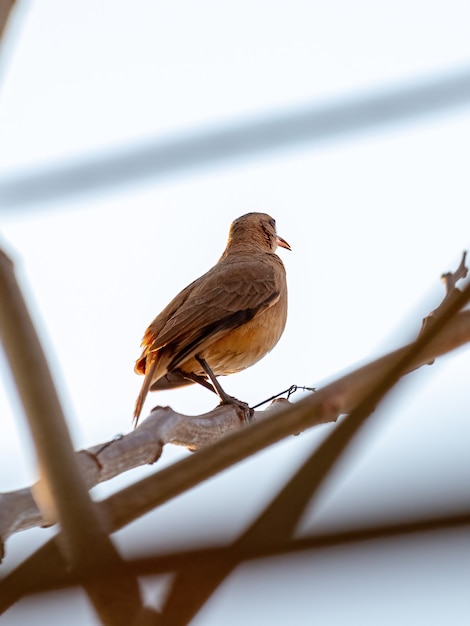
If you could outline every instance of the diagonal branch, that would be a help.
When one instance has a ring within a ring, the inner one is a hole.
[[[449,300],[450,299],[459,297],[460,290],[455,285],[460,280],[466,278],[468,271],[465,263],[466,261],[467,251],[464,251],[462,255],[461,261],[456,271],[444,273],[441,277],[442,282],[444,283],[446,292],[442,302],[436,309],[432,311],[423,319],[421,333],[431,324],[444,312]]]
[[[105,624],[125,624],[141,610],[140,595],[137,581],[126,572],[124,565],[106,532],[98,511],[91,501],[74,454],[72,443],[58,397],[46,359],[14,274],[12,261],[0,250],[0,335],[27,418],[39,460],[41,478],[36,491],[39,501],[50,500],[60,522],[62,532],[59,546],[66,561],[82,580],[83,584]],[[111,564],[115,573],[112,579],[96,579],[96,573],[103,565],[110,569]],[[95,578],[89,583],[89,574],[94,573]]]
[[[15,0],[0,0],[0,41],[3,35],[11,13],[15,3]]]
[[[461,292],[457,290],[452,293],[455,297],[445,299],[433,324],[427,327],[399,360],[390,367],[352,411],[327,437],[243,535],[235,541],[222,557],[207,561],[203,564],[191,563],[177,574],[163,612],[163,623],[183,625],[190,621],[224,580],[240,562],[240,554],[247,547],[266,543],[275,545],[290,538],[304,510],[351,441],[385,395],[389,392],[427,345],[450,321],[470,299],[470,284]]]
[[[154,184],[167,176],[184,173],[191,169],[214,165],[219,166],[231,159],[251,157],[292,146],[313,145],[353,133],[431,114],[460,106],[467,106],[470,95],[470,68],[449,69],[444,75],[416,78],[406,84],[401,83],[371,91],[320,104],[314,103],[286,112],[266,112],[254,119],[232,121],[223,126],[204,128],[168,139],[162,138],[97,156],[89,155],[79,161],[53,164],[30,171],[4,174],[0,177],[0,210],[16,209],[117,185],[148,179]]]
[[[240,547],[239,558],[240,562],[305,552],[315,553],[320,550],[366,542],[381,542],[406,536],[434,532],[456,530],[470,526],[470,510],[457,510],[443,514],[437,514],[424,517],[406,519],[357,527],[345,528],[341,530],[308,535],[300,538],[289,539],[285,541],[256,543]],[[149,576],[178,571],[196,563],[200,566],[206,562],[224,558],[232,547],[224,545],[198,546],[184,550],[135,558],[127,562],[128,568],[136,576]],[[73,576],[68,576],[53,567],[51,576],[31,579],[24,593],[30,594],[56,590],[78,585],[80,581]]]
[[[145,513],[236,462],[290,434],[298,432],[312,425],[335,420],[338,414],[348,412],[381,377],[409,351],[409,346],[385,356],[328,385],[316,394],[265,419],[223,438],[218,442],[153,475],[148,477],[110,497],[101,505],[109,517],[112,529],[116,530]],[[54,542],[48,542],[10,575],[1,585],[0,608],[4,609],[16,600],[19,587],[23,589],[33,580],[45,575],[53,575],[56,567],[61,568],[54,556],[56,548]],[[409,363],[408,371],[415,369],[431,358],[447,352],[470,340],[470,312],[466,311],[461,313],[441,332]],[[104,449],[111,453],[114,446],[108,446]],[[147,419],[136,432],[142,431]],[[154,413],[149,420],[157,418]]]
[[[174,443],[194,449],[203,448],[196,453],[181,460],[171,466],[141,480],[108,498],[105,506],[114,531],[220,471],[283,438],[319,424],[335,421],[340,413],[349,413],[361,398],[410,347],[405,346],[374,361],[340,378],[294,405],[280,398],[271,411],[256,411],[254,423],[244,427],[230,407],[220,407],[203,416],[189,416],[177,413],[168,407],[158,407],[141,424],[139,428],[122,437],[76,453],[82,474],[89,488],[132,468],[155,461],[161,450],[162,442]],[[29,488],[0,495],[0,536],[6,538],[13,533],[45,523],[36,507]],[[435,358],[470,342],[470,311],[463,311],[424,349],[422,356],[410,364],[409,371],[414,370]]]
[[[164,469],[109,497],[100,504],[109,520],[110,529],[115,531],[161,504],[180,494],[220,471],[290,434],[296,433],[312,425],[334,420],[337,414],[333,409],[335,406],[346,410],[355,400],[358,385],[363,391],[386,368],[404,353],[404,347],[332,383],[311,396],[274,414],[270,418],[256,423],[223,438],[218,442]],[[63,579],[67,572],[54,540],[49,540],[0,583],[0,612],[4,611],[26,593],[40,585],[46,580]],[[421,358],[411,365],[410,370],[429,360],[430,355],[438,356],[470,341],[470,312],[466,311],[459,314],[453,321],[428,347]],[[31,497],[25,496],[30,490],[22,490],[20,495],[32,506]],[[142,430],[147,420],[136,431]],[[155,419],[155,413],[149,420]],[[86,457],[82,452],[79,457]]]
[[[154,462],[164,440],[195,448],[203,444],[212,446],[136,483],[109,499],[107,506],[112,508],[113,528],[120,527],[137,518],[140,512],[146,512],[233,464],[285,437],[315,425],[336,420],[339,413],[347,413],[357,400],[358,395],[365,392],[381,373],[405,352],[406,347],[387,355],[335,381],[311,396],[293,405],[284,400],[276,403],[279,414],[257,411],[255,415],[256,423],[241,429],[239,420],[229,407],[218,408],[204,416],[188,416],[173,412],[169,407],[160,407],[154,410],[138,429],[119,439],[76,453],[82,474],[89,488],[101,482],[139,465]],[[22,489],[0,495],[0,536],[6,538],[12,533],[45,524],[34,502],[30,489]],[[470,311],[464,311],[428,346],[422,358],[411,364],[410,371],[470,341]],[[224,434],[231,437],[227,442],[222,438]],[[183,429],[188,438],[184,440]]]

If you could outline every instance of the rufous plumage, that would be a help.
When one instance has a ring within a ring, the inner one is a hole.
[[[290,250],[289,244],[277,235],[275,220],[265,213],[247,213],[232,223],[226,248],[216,265],[181,291],[162,311],[147,328],[142,341],[143,352],[135,364],[135,372],[145,376],[136,404],[134,418],[136,425],[149,390],[169,389],[197,382],[214,391],[214,376],[223,376],[241,371],[257,362],[275,346],[284,331],[287,314],[287,289],[285,267],[276,252],[277,245]],[[237,401],[224,393],[215,380],[216,391],[223,402]]]

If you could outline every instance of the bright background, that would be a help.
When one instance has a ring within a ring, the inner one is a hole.
[[[150,321],[181,288],[206,270],[221,256],[231,220],[249,211],[269,211],[294,251],[279,250],[287,269],[290,294],[288,326],[276,350],[251,369],[222,381],[228,392],[253,404],[293,384],[317,386],[344,370],[398,347],[417,333],[423,316],[438,305],[442,296],[441,273],[456,268],[469,241],[470,203],[470,103],[466,107],[325,142],[233,161],[153,181],[141,182],[25,208],[1,207],[0,242],[14,259],[58,383],[76,447],[87,447],[128,431],[141,379],[132,373],[142,334]],[[88,2],[20,2],[2,46],[0,97],[0,178],[145,142],[315,103],[320,105],[470,67],[470,5],[463,0],[312,1],[239,0],[235,3],[99,0]],[[260,562],[233,575],[193,624],[205,625],[312,623],[377,625],[463,623],[467,619],[470,545],[464,532],[431,535],[375,549],[374,544],[322,552],[313,563],[308,554],[291,560],[288,570]],[[468,503],[469,456],[469,351],[464,349],[413,375],[372,420],[367,432],[329,482],[315,511],[303,521],[305,530],[402,517],[413,511],[436,512]],[[279,485],[299,465],[315,441],[335,426],[329,425],[283,442],[171,503],[116,536],[125,555],[229,539],[241,532]],[[4,360],[0,354],[2,435],[0,442],[0,491],[21,488],[35,480],[36,469],[25,421]],[[55,623],[95,624],[83,595],[49,595],[47,605],[30,598],[10,610],[6,624]],[[152,394],[145,407],[168,403],[178,411],[197,414],[212,409],[215,399],[201,387]],[[51,532],[39,530],[18,534],[9,541],[3,571],[8,571]],[[95,490],[99,497],[159,467],[140,469]],[[168,448],[159,466],[188,454],[185,450]],[[154,585],[149,585],[149,601],[160,601]]]

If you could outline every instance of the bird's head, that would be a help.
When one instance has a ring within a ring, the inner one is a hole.
[[[269,252],[275,252],[278,246],[291,250],[290,245],[281,237],[276,232],[276,222],[270,215],[263,213],[248,213],[236,219],[231,225],[227,249],[232,248],[240,249],[255,246],[259,249]]]

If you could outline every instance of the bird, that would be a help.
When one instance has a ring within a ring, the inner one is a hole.
[[[224,392],[217,378],[244,370],[263,358],[278,342],[284,330],[287,317],[287,288],[285,266],[276,252],[278,246],[291,251],[290,245],[276,233],[276,221],[266,213],[251,212],[235,219],[230,227],[226,248],[218,261],[211,269],[184,288],[161,312],[146,329],[141,345],[142,353],[135,363],[134,372],[144,376],[143,384],[136,402],[134,414],[134,426],[137,426],[144,402],[149,391],[172,389],[193,383],[198,383],[216,393],[222,404],[238,403],[247,406]]]

